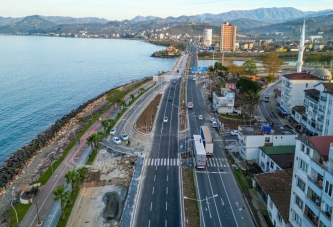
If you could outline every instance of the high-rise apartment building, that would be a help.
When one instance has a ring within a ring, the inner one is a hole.
[[[220,50],[222,53],[222,50],[227,51],[235,51],[236,35],[236,27],[228,23],[230,22],[225,22],[225,23],[221,25],[220,42]]]

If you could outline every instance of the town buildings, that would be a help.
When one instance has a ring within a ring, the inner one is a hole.
[[[229,24],[229,22],[226,22],[221,25],[220,40],[220,51],[235,51],[236,35],[236,30],[237,30],[236,26]]]
[[[289,220],[292,226],[310,227],[314,226],[327,227],[332,226],[333,194],[333,136],[314,136],[310,137],[298,138],[296,144],[291,195],[290,203]]]
[[[265,146],[263,147],[259,147],[260,151],[259,160],[258,164],[261,168],[263,172],[273,172],[277,170],[282,170],[289,169],[293,168],[293,163],[295,150],[295,146]]]
[[[206,46],[211,46],[212,42],[212,29],[208,28],[205,28],[203,32],[203,45]]]
[[[221,92],[219,93],[217,93],[213,92],[213,107],[217,112],[218,113],[224,113],[224,114],[233,112],[235,97],[235,92],[232,90],[228,88],[221,88]]]
[[[295,145],[295,139],[298,135],[291,127],[286,125],[284,126],[278,125],[270,126],[266,123],[257,123],[254,125],[239,125],[238,128],[239,150],[239,153],[243,159],[248,161],[253,160],[259,163],[260,147],[269,146],[278,146]]]

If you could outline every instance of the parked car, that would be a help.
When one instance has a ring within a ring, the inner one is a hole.
[[[121,145],[121,141],[119,137],[113,137],[113,139],[112,139],[114,143],[119,145],[120,143]]]
[[[128,135],[126,134],[121,134],[121,139],[125,141],[128,140]]]
[[[170,89],[173,90],[174,90],[174,87],[172,85]]]
[[[211,118],[211,121],[212,123],[217,121],[216,120],[215,118]]]
[[[168,101],[172,101],[174,99],[172,97],[168,97]]]
[[[203,120],[203,116],[201,115],[199,115],[198,118],[199,120]]]
[[[235,135],[234,136],[238,135],[238,130],[233,130],[232,132],[231,130],[231,135]]]
[[[173,80],[173,84],[176,84],[177,81],[175,80]]]
[[[110,131],[110,135],[115,135],[116,131],[116,128],[112,128]]]
[[[168,118],[166,117],[164,117],[163,120],[164,123],[167,123],[168,122]]]

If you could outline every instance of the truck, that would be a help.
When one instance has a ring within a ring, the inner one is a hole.
[[[188,107],[189,109],[193,109],[193,102],[188,102]]]
[[[206,153],[201,139],[200,135],[193,135],[194,140],[193,143],[194,153],[193,151],[195,158],[195,167],[200,169],[201,168],[206,168],[206,161],[207,161],[206,157]]]
[[[204,147],[205,149],[206,155],[210,156],[214,154],[213,151],[214,146],[212,138],[211,133],[208,126],[201,126],[200,129],[200,135],[203,142]]]

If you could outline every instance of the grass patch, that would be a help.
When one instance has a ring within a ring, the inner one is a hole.
[[[248,190],[251,186],[251,180],[246,177],[245,171],[239,168],[237,171],[235,167],[232,168],[233,172],[234,172],[239,184],[241,187],[243,191],[243,192]]]
[[[96,152],[92,152],[94,153],[90,154],[89,158],[86,163],[86,165],[91,165],[95,159],[98,153]]]
[[[16,204],[18,205],[14,205],[16,212],[17,210],[18,222],[20,223],[24,216],[31,206],[33,204]],[[14,209],[11,208],[9,211],[9,214],[11,218],[11,226],[17,226],[16,219],[16,217]]]
[[[185,199],[184,202],[185,218],[186,226],[191,227],[199,227],[200,225],[200,218],[199,211],[198,202],[194,200]],[[195,180],[192,169],[182,169],[183,185],[183,187],[184,195],[188,197],[189,198],[195,199],[197,198],[196,194],[195,185]]]

